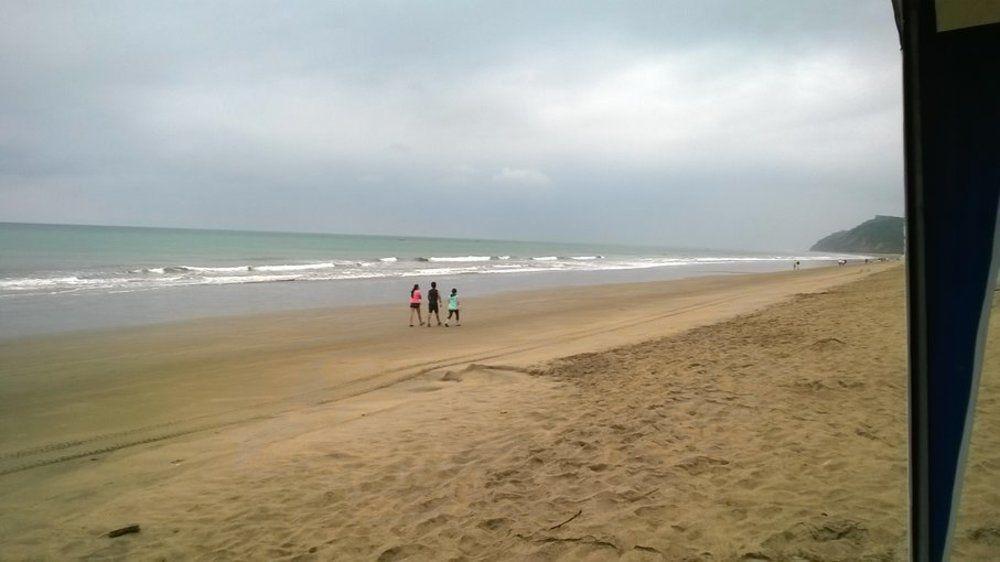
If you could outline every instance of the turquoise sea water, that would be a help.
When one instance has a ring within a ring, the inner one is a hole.
[[[414,282],[443,280],[489,291],[559,285],[683,277],[721,271],[763,271],[788,268],[795,259],[807,265],[827,263],[843,256],[802,252],[757,253],[614,245],[381,236],[0,223],[0,338],[94,326],[109,327],[209,315],[359,303],[387,302]]]

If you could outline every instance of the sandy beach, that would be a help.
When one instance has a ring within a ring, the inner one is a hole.
[[[3,559],[133,558],[143,559],[576,560],[901,560],[906,558],[906,409],[905,328],[902,267],[879,265],[534,291],[464,299],[462,328],[407,328],[405,305],[259,315],[0,342],[0,539]],[[956,534],[956,560],[994,560],[1000,544],[1000,346],[988,347],[963,509]],[[111,539],[109,530],[139,524],[142,532]]]

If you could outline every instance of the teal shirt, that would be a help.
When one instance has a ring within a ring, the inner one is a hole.
[[[457,295],[452,295],[449,297],[448,308],[450,310],[458,310],[459,306],[458,297]]]

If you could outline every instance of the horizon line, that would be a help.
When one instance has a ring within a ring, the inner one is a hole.
[[[670,246],[645,243],[637,243],[582,241],[572,242],[553,240],[502,239],[498,238],[480,237],[428,236],[424,235],[329,232],[256,229],[192,227],[168,226],[142,226],[122,224],[65,223],[31,222],[0,220],[0,224],[15,225],[67,227],[124,228],[136,229],[247,233],[278,234],[317,236],[361,236],[391,238],[404,238],[434,240],[474,241],[528,243],[619,246],[655,249],[763,252],[780,251],[775,249],[745,249],[683,245]],[[786,249],[781,251],[810,251],[806,249]]]

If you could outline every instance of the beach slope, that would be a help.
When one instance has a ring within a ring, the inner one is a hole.
[[[748,279],[638,288],[660,296],[634,297],[657,310],[638,325],[612,313],[623,288],[589,289],[566,298],[589,296],[604,307],[550,311],[556,320],[505,320],[503,303],[482,303],[483,314],[524,339],[493,342],[500,351],[472,347],[462,356],[452,340],[432,341],[440,357],[365,392],[309,401],[284,400],[282,409],[258,409],[260,417],[7,473],[0,481],[4,556],[62,558],[78,556],[224,559],[611,560],[901,560],[906,558],[906,375],[902,269],[898,268],[841,269]],[[997,494],[1000,349],[989,347],[968,483],[977,493],[964,503],[956,543],[963,560],[986,560],[996,553]],[[106,532],[135,522],[142,532],[113,539]],[[414,329],[415,349],[432,346]]]

